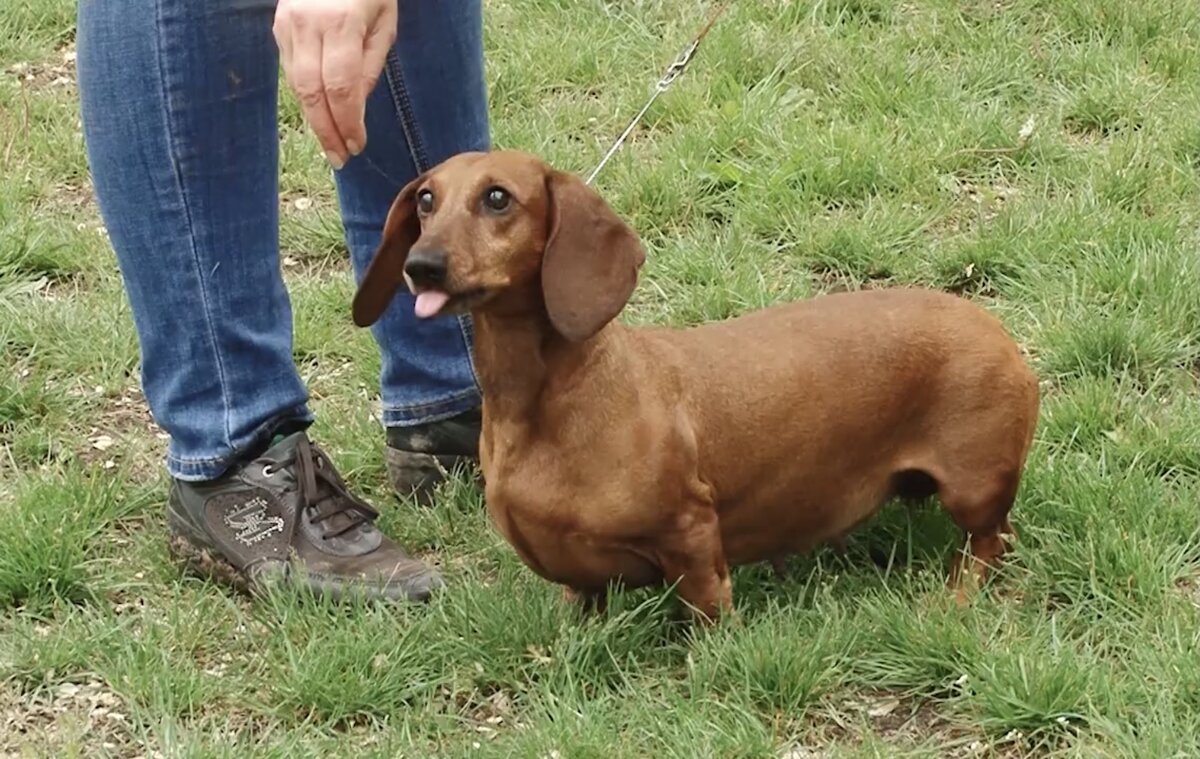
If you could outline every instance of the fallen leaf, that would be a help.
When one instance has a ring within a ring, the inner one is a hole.
[[[57,696],[65,698],[74,698],[81,690],[79,686],[71,683],[63,683],[57,690]]]
[[[868,710],[867,714],[872,717],[876,718],[885,716],[893,712],[899,705],[899,700],[895,699],[884,699]]]
[[[1036,122],[1034,116],[1030,115],[1019,131],[1018,136],[1020,142],[1023,143],[1027,141],[1032,135],[1036,127]]]
[[[793,747],[780,756],[780,759],[820,759],[828,754],[826,754],[818,750],[801,747]]]

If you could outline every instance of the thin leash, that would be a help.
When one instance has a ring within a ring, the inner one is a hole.
[[[719,4],[705,24],[691,42],[667,68],[661,78],[657,81],[649,98],[641,109],[631,120],[625,129],[615,141],[584,182],[590,186],[596,177],[620,148],[659,97],[680,77],[694,57],[701,43],[729,5],[728,1]],[[400,186],[405,183],[395,180],[364,153],[359,156],[375,171],[388,180]]]
[[[629,123],[585,181],[590,186],[595,178],[616,153],[657,99],[663,93],[679,78],[693,58],[705,37],[728,7],[728,1],[718,6],[693,40],[667,68],[665,72],[655,85],[649,98],[642,108]]]

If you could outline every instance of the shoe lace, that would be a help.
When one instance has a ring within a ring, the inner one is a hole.
[[[301,507],[309,516],[311,524],[322,524],[324,528],[322,535],[323,540],[339,537],[374,521],[379,515],[378,511],[346,490],[333,473],[332,468],[306,438],[301,437],[290,455],[269,465],[265,471],[269,475],[278,470],[294,467],[295,479],[301,500]]]

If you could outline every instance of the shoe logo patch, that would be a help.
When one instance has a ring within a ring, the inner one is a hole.
[[[282,532],[285,524],[282,517],[267,515],[267,503],[262,497],[255,497],[240,507],[226,512],[223,519],[227,527],[234,531],[237,540],[247,546],[252,546],[273,535]]]

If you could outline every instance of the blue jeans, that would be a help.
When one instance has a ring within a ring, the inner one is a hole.
[[[292,309],[280,270],[278,196],[278,53],[272,34],[274,0],[79,0],[77,57],[84,135],[99,206],[117,256],[139,340],[143,389],[155,419],[171,436],[166,468],[173,477],[193,481],[214,479],[281,430],[307,427],[312,421],[307,395],[292,358]],[[397,41],[366,109],[367,147],[334,176],[355,277],[360,279],[377,245],[388,209],[403,183],[457,152],[489,148],[480,0],[400,0]],[[479,406],[480,393],[472,365],[470,323],[466,318],[419,321],[414,317],[412,296],[403,291],[372,331],[382,353],[381,392],[385,426],[412,425],[444,419]]]

